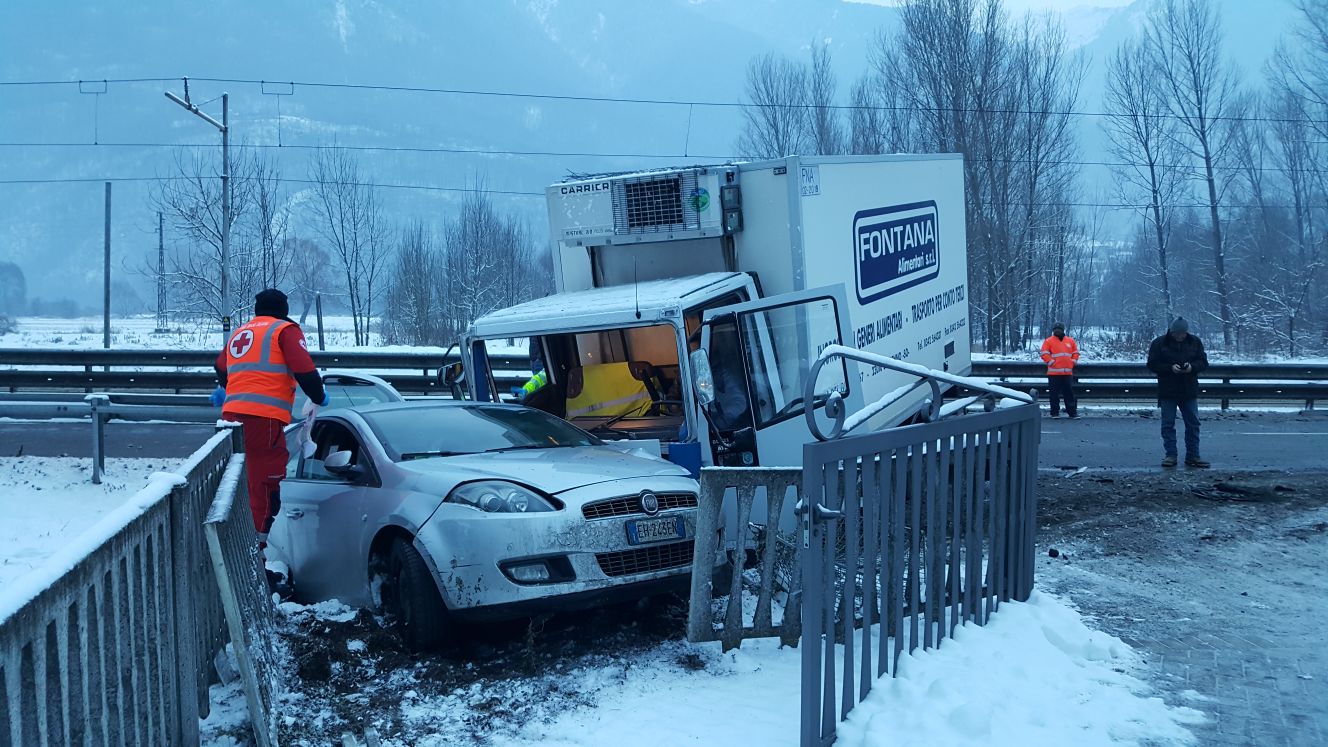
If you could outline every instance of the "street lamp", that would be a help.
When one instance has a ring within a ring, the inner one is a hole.
[[[166,97],[220,130],[222,141],[223,158],[222,181],[222,227],[221,268],[219,289],[222,320],[223,340],[229,339],[231,328],[229,282],[229,250],[231,217],[230,204],[230,179],[228,111],[228,94],[222,93],[222,118],[220,122],[203,112],[189,100],[188,78],[183,78],[185,94],[182,98],[169,91],[165,92]]]

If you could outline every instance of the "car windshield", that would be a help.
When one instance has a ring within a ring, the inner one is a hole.
[[[497,406],[473,405],[400,408],[362,414],[393,460],[398,461],[431,457],[531,449],[588,446],[600,443],[596,438],[558,418],[534,409]]]

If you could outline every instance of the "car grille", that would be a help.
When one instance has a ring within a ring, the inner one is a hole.
[[[646,573],[687,566],[692,563],[694,540],[652,546],[617,552],[597,553],[596,558],[602,571],[608,576],[615,577]]]
[[[639,495],[636,495],[588,503],[582,509],[584,517],[591,520],[643,514]],[[659,502],[659,512],[683,508],[696,508],[698,504],[697,496],[689,493],[663,493],[657,495]]]

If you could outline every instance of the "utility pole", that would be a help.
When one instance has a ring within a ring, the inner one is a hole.
[[[220,130],[222,141],[222,193],[221,262],[219,287],[221,316],[223,339],[228,339],[231,331],[231,308],[229,288],[229,251],[231,220],[231,209],[228,109],[228,93],[222,93],[222,118],[221,122],[206,114],[190,101],[188,79],[183,78],[185,94],[182,98],[169,91],[165,92],[166,97]]]
[[[112,183],[108,181],[105,185],[104,247],[103,310],[103,347],[107,349],[111,348],[110,339],[111,285],[110,279],[111,265],[111,219]]]
[[[169,325],[166,306],[167,302],[167,297],[165,281],[164,240],[164,221],[162,212],[158,212],[159,225],[158,230],[159,241],[158,254],[158,260],[156,329],[155,333],[168,333]]]

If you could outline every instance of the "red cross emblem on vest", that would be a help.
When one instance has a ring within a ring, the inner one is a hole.
[[[244,356],[251,347],[254,341],[254,336],[251,330],[245,329],[238,332],[232,339],[230,346],[230,353],[235,358],[240,358]]]

